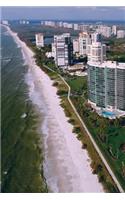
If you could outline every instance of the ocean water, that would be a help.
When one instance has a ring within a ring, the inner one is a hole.
[[[39,118],[38,114],[32,104],[29,97],[29,91],[25,79],[28,70],[28,66],[26,66],[22,54],[20,47],[16,44],[13,38],[8,33],[5,28],[2,27],[1,36],[1,117],[1,130],[2,128],[1,137],[1,157],[2,155],[1,165],[2,170],[1,177],[1,192],[46,192],[46,187],[43,176],[41,163],[43,158],[42,157],[40,137],[37,127],[39,122]]]

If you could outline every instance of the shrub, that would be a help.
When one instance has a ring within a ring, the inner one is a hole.
[[[54,82],[53,85],[53,86],[57,87],[59,83],[58,82]]]
[[[83,142],[82,149],[87,149],[87,145],[88,144],[84,143]]]

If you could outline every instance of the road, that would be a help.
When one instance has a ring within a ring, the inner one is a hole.
[[[105,166],[107,169],[113,180],[117,186],[117,187],[121,193],[124,193],[124,191],[122,187],[116,177],[114,173],[110,167],[108,163],[100,150],[96,143],[91,134],[87,128],[85,124],[80,116],[77,111],[70,98],[71,90],[70,86],[68,84],[63,77],[59,74],[58,75],[62,80],[68,88],[68,95],[67,97],[70,104],[75,113],[80,121],[82,125],[89,137],[94,147],[98,153]],[[48,66],[45,65],[43,66],[53,72],[55,72],[55,71],[48,67]]]

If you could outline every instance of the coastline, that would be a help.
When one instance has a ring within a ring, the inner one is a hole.
[[[78,140],[73,132],[73,127],[69,122],[68,124],[68,119],[65,115],[64,111],[60,104],[60,99],[57,94],[57,90],[53,85],[52,87],[53,82],[35,63],[35,59],[33,58],[34,54],[25,43],[18,38],[17,34],[12,32],[8,27],[9,33],[13,36],[15,40],[19,45],[21,47],[24,58],[29,66],[28,76],[26,77],[29,88],[29,95],[34,105],[36,105],[40,112],[44,112],[45,116],[43,124],[41,127],[41,129],[44,134],[45,153],[44,172],[47,182],[47,184],[52,192],[104,192],[102,186],[98,181],[97,175],[92,175],[92,170],[90,166],[90,159],[86,151],[81,148],[82,144]],[[41,100],[45,102],[41,106]]]

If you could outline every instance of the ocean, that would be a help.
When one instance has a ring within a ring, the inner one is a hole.
[[[1,34],[1,98],[1,117],[2,115],[1,123],[1,127],[2,131],[1,136],[1,145],[2,143],[1,154],[2,158],[1,163],[2,170],[1,177],[2,182],[1,187],[1,192],[46,192],[46,186],[44,182],[41,163],[42,163],[41,141],[41,139],[37,128],[38,126],[39,120],[38,114],[31,101],[29,95],[28,85],[26,84],[25,77],[28,71],[28,67],[25,63],[21,50],[21,48],[17,45],[12,36],[8,33],[4,27],[2,27]]]

